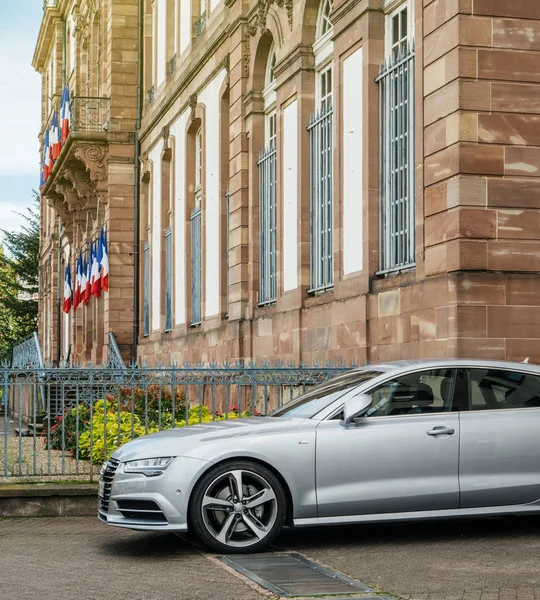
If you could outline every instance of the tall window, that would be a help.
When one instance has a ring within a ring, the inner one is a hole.
[[[333,286],[333,75],[332,62],[333,56],[332,27],[329,15],[333,9],[333,0],[322,0],[317,25],[316,41],[314,45],[316,72],[316,111],[311,117],[308,129],[310,136],[310,214],[311,218],[310,237],[311,246],[310,279],[310,292],[320,292]]]
[[[276,84],[274,70],[276,61],[275,52],[271,49],[267,63],[266,76],[266,86],[263,92],[265,113],[265,147],[259,158],[259,183],[260,261],[260,285],[259,304],[263,305],[275,302],[276,298],[276,270],[277,228],[276,205],[277,198],[276,159],[277,151],[276,140],[277,136],[276,101]]]
[[[200,127],[195,136],[195,179],[194,202],[194,208],[191,215],[191,325],[196,326],[200,324],[202,319],[202,208],[201,210],[202,190],[203,156],[202,132]]]
[[[386,63],[377,79],[380,93],[380,135],[381,153],[380,176],[380,273],[385,274],[413,267],[415,263],[414,130],[414,52],[412,28],[413,19],[411,14],[412,6],[405,2],[386,17]]]

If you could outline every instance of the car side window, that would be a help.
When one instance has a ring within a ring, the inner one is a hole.
[[[476,411],[481,410],[492,410],[540,407],[540,377],[534,375],[500,369],[489,369],[469,369],[469,398],[470,410]]]
[[[372,397],[372,404],[365,416],[370,417],[439,413],[452,411],[456,374],[455,369],[439,369],[412,373],[390,380],[375,389],[368,392]]]

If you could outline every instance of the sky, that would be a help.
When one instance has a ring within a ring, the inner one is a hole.
[[[0,0],[0,130],[2,134],[3,142],[0,146],[0,229],[15,230],[21,225],[22,219],[15,213],[22,212],[33,203],[32,190],[39,188],[39,144],[41,88],[40,76],[32,68],[31,63],[43,13],[43,0],[19,0],[15,2]]]

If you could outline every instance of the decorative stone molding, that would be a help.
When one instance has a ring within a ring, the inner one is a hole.
[[[151,174],[149,164],[149,160],[148,153],[144,153],[140,158],[141,168],[140,170],[141,174],[141,182],[146,183],[150,182]]]
[[[224,58],[221,64],[222,64],[222,67],[227,70],[228,73],[230,69],[230,57],[228,53]]]
[[[68,239],[72,239],[73,227],[72,229],[73,218],[65,201],[63,196],[55,190],[49,190],[46,197],[48,205],[52,207],[58,216],[68,238]]]
[[[101,203],[108,203],[107,174],[107,151],[106,147],[101,145],[86,144],[78,147],[74,153],[76,158],[82,162],[86,168],[90,179],[95,186],[96,193],[98,194]]]
[[[66,204],[70,212],[77,212],[83,210],[85,206],[85,203],[83,199],[79,197],[77,191],[71,182],[65,179],[63,179],[54,184],[55,190],[59,195],[63,197]]]
[[[250,48],[250,44],[249,40],[243,40],[242,45],[242,57],[244,72],[245,77],[249,77],[250,69],[250,63],[251,57]]]
[[[265,32],[267,28],[266,25],[267,18],[270,7],[274,3],[281,8],[286,7],[289,27],[292,31],[293,21],[293,0],[258,0],[256,14],[252,22],[248,24],[248,32],[250,36],[255,36],[258,31]]]
[[[198,94],[194,93],[190,95],[189,100],[190,116],[190,120],[193,121],[195,120],[195,111],[197,103],[197,95]]]

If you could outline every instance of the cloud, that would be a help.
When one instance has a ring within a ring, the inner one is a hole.
[[[9,175],[38,173],[39,165],[39,143],[37,138],[41,124],[41,79],[30,64],[35,45],[35,38],[3,33],[0,37],[0,55],[7,58],[0,61],[0,127],[4,141],[0,146],[0,173]]]

